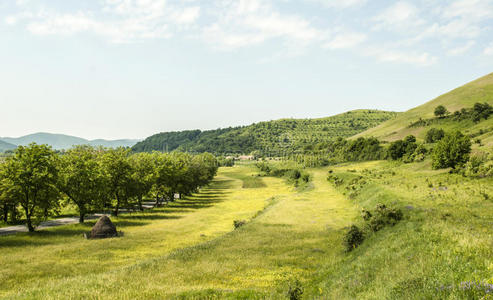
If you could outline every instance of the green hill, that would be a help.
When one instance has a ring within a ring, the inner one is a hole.
[[[447,130],[458,129],[468,134],[476,136],[483,141],[485,145],[493,145],[493,118],[476,122],[468,118],[460,120],[454,118],[453,113],[464,108],[469,109],[473,107],[475,103],[487,103],[493,106],[493,73],[485,76],[438,97],[422,105],[400,114],[395,118],[383,123],[376,127],[366,130],[352,138],[373,136],[386,141],[391,141],[400,139],[410,134],[414,135],[421,139],[425,137],[426,131],[433,127]],[[434,117],[434,109],[440,105],[445,106],[450,113],[449,117],[439,119]],[[419,123],[420,119],[425,121]]]
[[[374,110],[356,110],[329,117],[314,119],[285,119],[263,122],[246,126],[204,131],[198,130],[175,132],[165,132],[154,135],[137,144],[132,149],[137,152],[152,151],[166,151],[181,150],[194,152],[229,153],[250,153],[254,151],[273,154],[301,149],[305,146],[327,141],[340,137],[347,138],[395,117],[398,113]]]
[[[46,144],[51,146],[55,149],[61,150],[62,149],[68,149],[75,145],[84,145],[86,144],[94,146],[99,146],[115,148],[120,146],[125,147],[131,147],[136,144],[139,140],[104,140],[100,139],[96,140],[88,140],[83,138],[72,136],[60,134],[44,133],[36,133],[16,138],[6,137],[0,138],[0,142],[1,141],[14,145],[14,149],[17,146],[25,146],[29,144],[34,142],[38,144]]]

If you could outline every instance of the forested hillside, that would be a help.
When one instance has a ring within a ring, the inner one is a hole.
[[[246,126],[204,131],[198,130],[160,133],[152,136],[137,144],[132,149],[137,152],[160,151],[171,151],[176,150],[194,152],[208,152],[220,154],[250,153],[256,151],[273,155],[287,151],[296,151],[308,146],[333,140],[339,137],[347,138],[395,117],[398,113],[374,110],[356,110],[329,117],[316,119],[284,119],[272,121],[262,122]]]

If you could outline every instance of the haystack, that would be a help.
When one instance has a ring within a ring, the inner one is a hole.
[[[90,238],[105,238],[114,237],[118,236],[118,233],[114,224],[113,224],[108,216],[102,216],[97,222],[92,229],[90,234]]]

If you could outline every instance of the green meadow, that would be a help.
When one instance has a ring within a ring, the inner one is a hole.
[[[493,187],[491,179],[470,180],[442,171],[431,171],[428,162],[404,165],[396,162],[378,161],[309,169],[313,181],[304,189],[296,189],[281,178],[259,177],[257,168],[249,164],[221,169],[213,182],[197,194],[164,207],[143,213],[135,213],[112,218],[118,228],[124,232],[124,237],[101,240],[86,240],[82,236],[95,222],[58,227],[30,234],[26,233],[0,237],[1,256],[0,293],[1,298],[22,299],[42,298],[61,299],[87,298],[152,299],[166,298],[187,299],[241,298],[246,299],[286,299],[293,288],[301,288],[304,299],[458,299],[484,297],[487,283],[493,283],[493,237]],[[361,208],[373,209],[377,203],[400,207],[404,212],[404,219],[396,225],[368,235],[362,245],[350,253],[343,251],[342,237],[348,225],[364,223],[360,215]],[[327,180],[329,172],[342,180],[337,186]],[[246,220],[246,224],[234,230],[233,220]],[[467,288],[468,282],[479,286]]]

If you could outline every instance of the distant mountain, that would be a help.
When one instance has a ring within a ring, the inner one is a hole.
[[[68,149],[76,145],[84,145],[86,144],[94,146],[113,147],[111,148],[122,147],[131,147],[136,144],[139,140],[128,139],[116,140],[105,140],[101,139],[93,140],[89,140],[73,136],[65,135],[61,134],[41,133],[36,133],[16,138],[12,138],[8,137],[0,138],[0,141],[14,145],[14,149],[17,146],[25,146],[29,144],[34,142],[38,144],[46,144],[51,146],[55,149],[59,150],[64,149]]]
[[[5,142],[0,140],[0,152],[4,152],[8,150],[12,150],[16,148],[17,146],[13,144]]]
[[[398,113],[374,110],[356,110],[329,117],[314,119],[284,119],[257,123],[248,126],[234,127],[206,131],[194,130],[175,132],[165,132],[154,135],[135,145],[132,149],[137,152],[160,151],[171,151],[175,150],[195,152],[209,152],[217,154],[249,153],[257,151],[274,155],[286,151],[296,151],[335,139],[339,137],[346,138],[378,125],[397,116]]]

